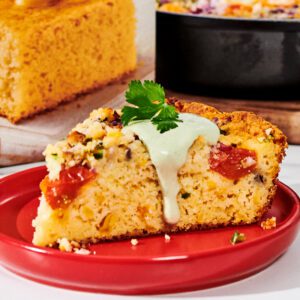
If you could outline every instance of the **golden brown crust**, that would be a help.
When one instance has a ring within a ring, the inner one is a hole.
[[[137,230],[133,232],[126,234],[117,236],[100,238],[94,239],[90,239],[83,241],[76,241],[83,245],[88,244],[93,244],[101,242],[101,243],[105,242],[120,241],[128,240],[134,238],[140,238],[152,236],[156,236],[164,234],[178,234],[186,232],[213,229],[223,228],[229,226],[234,226],[234,227],[246,225],[251,225],[242,221],[237,224],[231,224],[230,222],[222,224],[217,225],[212,223],[201,224],[197,224],[184,229],[176,227],[176,225],[172,226],[165,223],[165,227],[161,230],[153,232],[149,232],[144,230]],[[255,222],[252,222],[252,224],[260,221],[262,215],[256,218]],[[53,245],[56,246],[58,245]]]
[[[168,103],[174,105],[179,112],[182,112],[198,114],[211,120],[223,131],[230,129],[230,133],[238,132],[242,132],[246,135],[252,137],[259,136],[262,132],[271,128],[272,130],[272,138],[274,143],[280,146],[281,151],[278,154],[278,162],[281,163],[283,158],[285,155],[285,150],[288,146],[287,142],[287,138],[278,127],[272,124],[261,117],[251,112],[242,111],[226,112],[220,112],[215,108],[204,104],[199,102],[186,102],[175,98],[168,99]]]
[[[33,112],[25,114],[25,113],[21,116],[17,118],[12,116],[8,114],[7,115],[0,112],[0,116],[7,118],[11,123],[16,124],[25,119],[33,118],[35,116],[39,113],[43,113],[51,111],[56,109],[59,105],[66,104],[76,99],[81,96],[88,94],[103,88],[108,85],[121,82],[127,78],[129,76],[136,70],[134,69],[133,69],[111,80],[104,83],[103,82],[99,83],[95,83],[94,85],[79,92],[73,95],[69,95],[63,98],[59,101],[55,103],[51,100],[51,105],[40,107],[39,107]],[[45,101],[44,104],[49,104],[49,101]]]

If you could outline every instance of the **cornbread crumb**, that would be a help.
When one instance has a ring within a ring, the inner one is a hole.
[[[80,243],[79,243],[75,241],[71,241],[70,243],[73,249],[77,248],[78,250],[81,246]]]
[[[72,252],[73,247],[72,246],[70,242],[69,242],[67,238],[61,238],[63,239],[58,239],[57,242],[59,246],[59,250],[65,252]]]
[[[265,130],[266,135],[268,136],[272,133],[273,129],[271,128],[269,128]]]
[[[273,216],[273,217],[267,219],[261,222],[261,228],[265,230],[269,230],[275,228],[276,228],[276,217]]]
[[[171,239],[171,237],[167,234],[166,233],[164,237],[166,242],[169,242]]]
[[[86,249],[84,245],[82,245],[76,241],[69,241],[67,238],[57,239],[58,249],[63,252],[67,252],[71,253],[72,252],[78,254],[84,255],[88,255],[91,254],[91,251],[87,249]]]
[[[74,253],[82,255],[90,255],[91,253],[92,252],[86,249],[82,248],[80,249],[74,249]]]
[[[131,239],[131,245],[134,246],[138,245],[139,241],[136,239]]]

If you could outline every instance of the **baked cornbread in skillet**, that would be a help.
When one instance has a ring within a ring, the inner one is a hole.
[[[135,27],[134,5],[132,0],[90,0],[24,1],[2,0],[0,4],[0,110],[0,115],[7,117],[13,123],[42,111],[56,107],[59,103],[72,100],[77,95],[106,85],[111,82],[119,79],[126,74],[134,70],[136,66]]]
[[[174,222],[168,222],[164,208],[164,191],[156,168],[150,155],[149,146],[136,134],[123,128],[120,111],[107,108],[101,108],[92,112],[89,118],[74,128],[66,139],[48,147],[45,152],[49,174],[41,184],[42,195],[37,217],[34,222],[35,230],[33,243],[41,246],[54,245],[61,239],[83,243],[143,236],[161,233],[167,233],[242,224],[250,224],[258,221],[271,204],[276,188],[276,180],[279,170],[279,166],[285,154],[286,138],[276,126],[249,112],[222,113],[212,107],[199,103],[190,103],[169,98],[166,102],[175,107],[179,115],[200,116],[216,126],[219,133],[218,138],[213,144],[208,142],[204,136],[198,136],[188,150],[185,162],[177,173],[179,189],[176,199],[179,210],[179,219]],[[179,135],[178,144],[182,141]]]

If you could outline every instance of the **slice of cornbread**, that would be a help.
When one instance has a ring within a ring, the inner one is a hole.
[[[279,170],[279,165],[283,158],[287,146],[286,138],[278,128],[252,113],[244,112],[222,113],[211,107],[198,103],[190,103],[169,99],[169,103],[175,106],[179,112],[188,112],[210,119],[219,127],[221,134],[217,145],[213,146],[208,145],[202,136],[198,137],[190,148],[185,163],[178,173],[178,178],[181,189],[177,196],[177,201],[180,211],[180,221],[172,226],[164,221],[163,211],[162,193],[155,167],[151,161],[148,150],[140,139],[135,134],[121,132],[120,112],[107,108],[93,111],[88,119],[74,128],[65,140],[59,142],[55,145],[49,145],[45,152],[49,174],[41,183],[42,195],[37,217],[34,221],[35,230],[33,243],[40,246],[53,245],[62,239],[79,242],[90,242],[188,230],[240,224],[248,224],[258,221],[270,205],[276,189],[276,180]],[[242,153],[251,153],[243,158],[238,156]],[[240,174],[231,173],[235,168]]]
[[[132,0],[90,0],[24,1],[2,0],[0,6],[0,115],[7,117],[10,121],[14,122],[49,108],[53,108],[61,102],[73,99],[75,95],[103,86],[134,70],[136,66],[135,31],[134,5]],[[45,2],[49,5],[37,5]]]

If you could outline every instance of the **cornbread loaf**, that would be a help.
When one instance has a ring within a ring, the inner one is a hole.
[[[0,110],[0,115],[7,117],[10,121],[15,122],[44,110],[56,107],[59,103],[73,99],[75,95],[103,86],[122,77],[136,68],[135,28],[134,6],[132,0],[67,0],[47,1],[48,5],[37,6],[31,5],[42,1],[24,1],[2,0],[0,4]],[[27,5],[22,5],[23,1]]]
[[[169,103],[175,106],[178,112],[195,114],[207,118],[216,124],[220,130],[218,145],[208,145],[202,135],[198,137],[188,151],[186,162],[178,172],[180,191],[177,196],[177,201],[180,211],[180,220],[172,226],[164,221],[163,211],[162,192],[156,171],[145,145],[135,134],[128,133],[124,134],[120,120],[120,112],[109,108],[103,108],[93,111],[88,119],[74,128],[69,134],[67,139],[47,147],[45,153],[49,174],[41,183],[42,194],[37,216],[33,223],[35,228],[33,243],[40,246],[54,245],[61,241],[91,242],[189,230],[243,224],[250,224],[259,220],[271,204],[276,188],[276,180],[279,170],[279,165],[285,154],[286,138],[276,126],[249,112],[222,113],[213,108],[200,103],[190,103],[169,99]],[[238,155],[242,153],[249,153],[243,158]],[[239,174],[231,173],[235,167]]]

